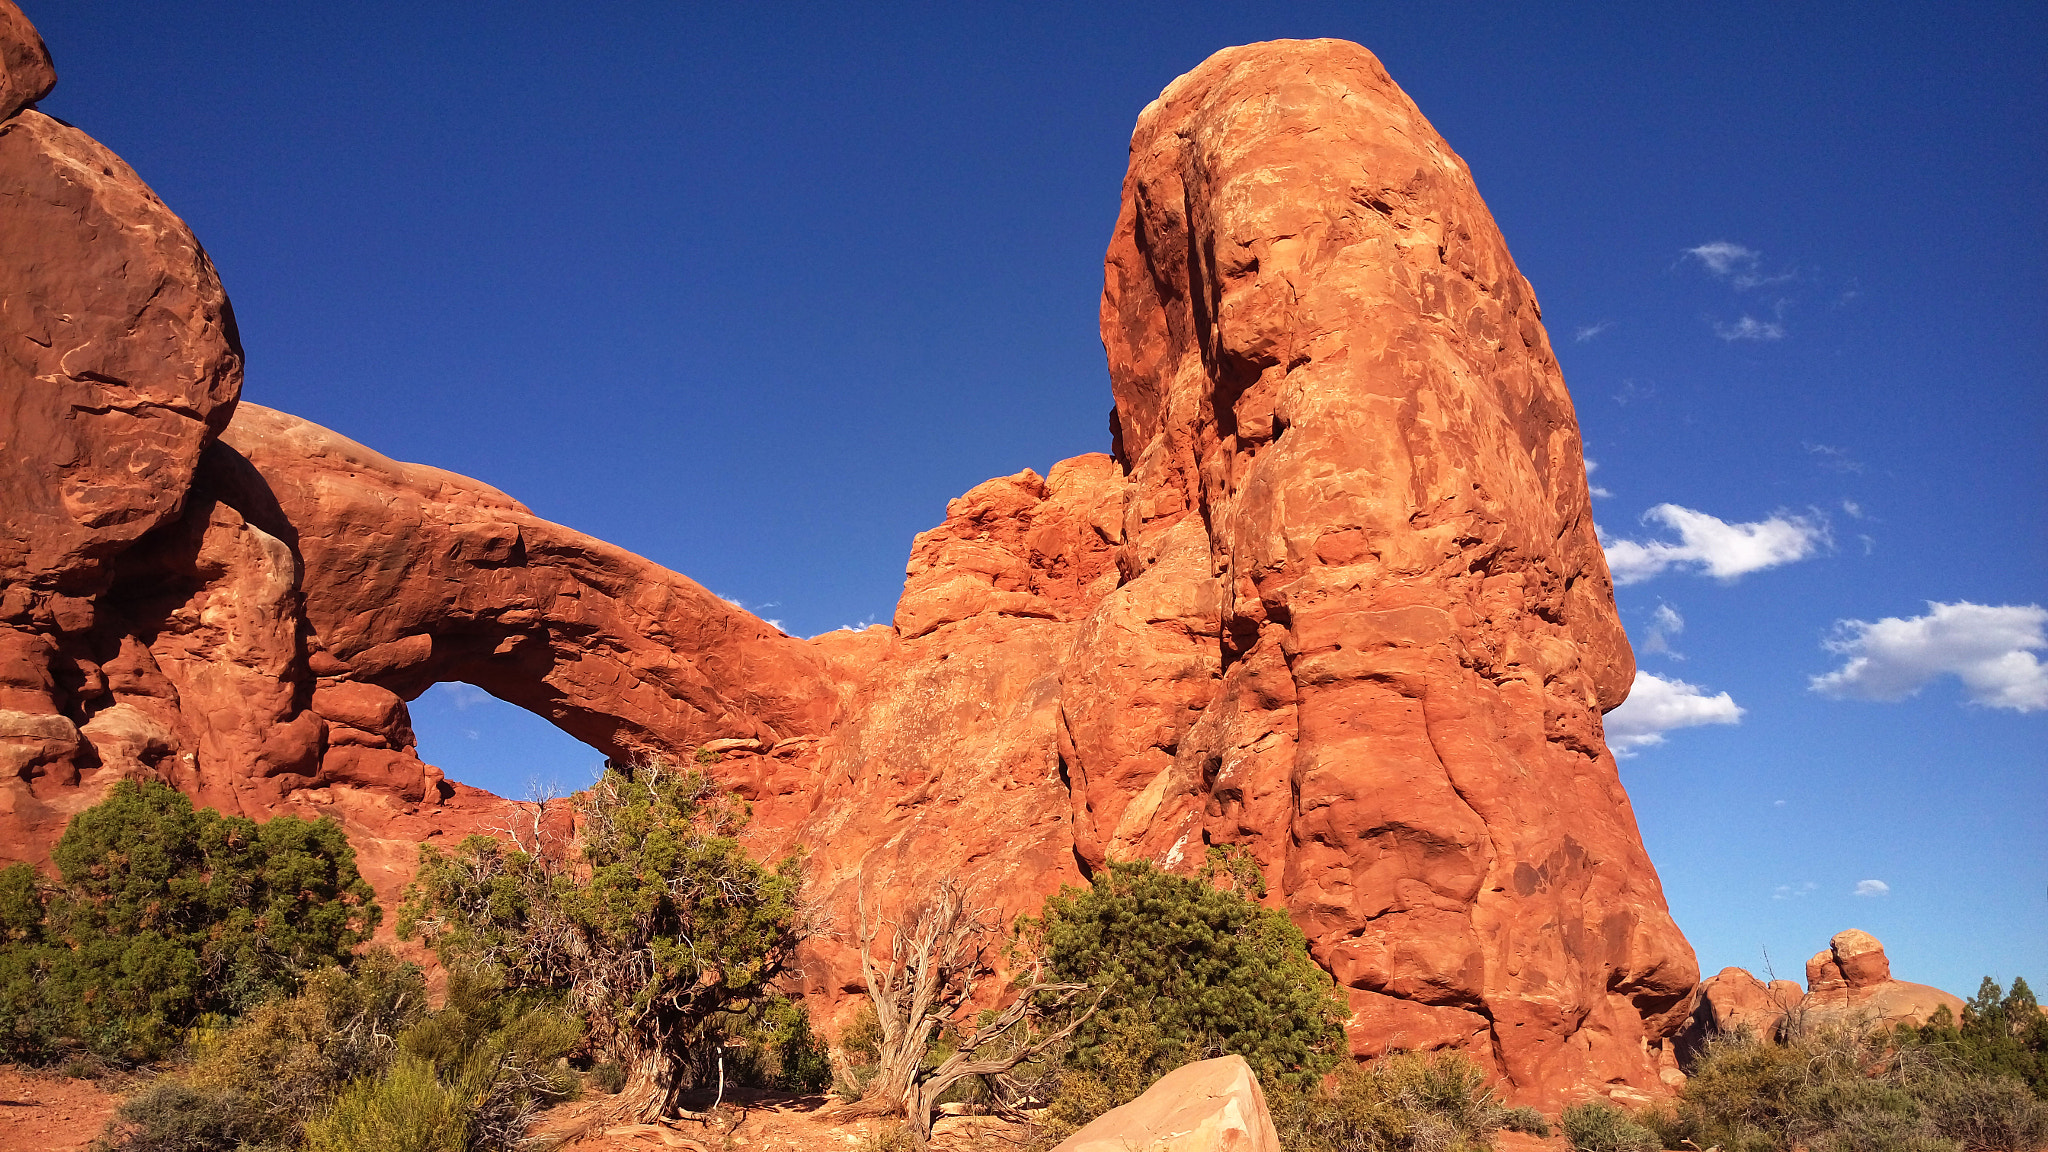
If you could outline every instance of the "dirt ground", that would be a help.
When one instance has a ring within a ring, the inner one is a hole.
[[[0,1065],[0,1152],[81,1152],[102,1132],[119,1099],[93,1081],[76,1079],[54,1073],[20,1069],[10,1065]]]
[[[822,1152],[884,1147],[880,1139],[896,1125],[892,1122],[840,1120],[831,1114],[832,1099],[824,1096],[792,1097],[742,1090],[729,1097],[712,1122],[681,1122],[666,1126],[630,1125],[596,1128],[591,1115],[609,1102],[609,1097],[588,1098],[557,1107],[544,1115],[534,1131],[536,1135],[574,1136],[561,1147],[562,1152],[650,1152],[670,1148],[693,1152]],[[934,1152],[1020,1152],[1031,1140],[1028,1130],[988,1117],[947,1117],[936,1123],[933,1144]]]
[[[545,1112],[534,1134],[569,1138],[560,1152],[656,1152],[667,1149],[695,1152],[856,1152],[885,1146],[880,1140],[894,1124],[882,1121],[845,1121],[830,1115],[831,1097],[792,1097],[740,1090],[727,1100],[712,1122],[596,1127],[592,1116],[612,1099],[598,1094]],[[0,1152],[84,1152],[112,1116],[119,1096],[96,1082],[0,1064]],[[1019,1152],[1030,1143],[1029,1130],[988,1117],[950,1117],[941,1119],[935,1128],[933,1152]],[[1567,1146],[1561,1138],[1543,1139],[1502,1132],[1497,1141],[1498,1152],[1558,1152]]]
[[[720,1119],[708,1125],[686,1122],[670,1126],[626,1126],[591,1132],[562,1146],[561,1152],[652,1152],[669,1148],[692,1152],[828,1152],[834,1148],[853,1152],[883,1146],[875,1140],[892,1125],[876,1121],[837,1121],[827,1114],[831,1100],[826,1097],[789,1098],[764,1094],[746,1094],[744,1099],[729,1103]],[[1030,1130],[987,1117],[953,1117],[941,1119],[934,1129],[934,1152],[1019,1152],[1031,1142]],[[605,1098],[568,1103],[547,1114],[540,1129],[560,1135],[575,1130]],[[1547,1139],[1504,1131],[1496,1136],[1496,1152],[1568,1152],[1569,1145],[1559,1134]]]

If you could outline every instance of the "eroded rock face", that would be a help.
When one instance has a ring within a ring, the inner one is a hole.
[[[80,767],[94,764],[88,714],[67,705],[81,694],[104,691],[103,661],[84,657],[119,560],[144,537],[181,517],[202,450],[231,416],[241,380],[241,353],[227,300],[212,265],[188,229],[120,159],[83,133],[27,107],[56,83],[47,50],[18,7],[0,0],[0,293],[0,503],[7,529],[0,537],[0,831],[0,851],[37,855],[76,805]],[[105,718],[93,733],[158,759],[171,753],[148,714],[130,711]]]
[[[34,104],[55,87],[56,76],[47,48],[34,28],[12,0],[0,0],[0,121],[11,118],[24,107]]]
[[[1779,1038],[1785,1021],[1805,997],[1805,991],[1796,981],[1774,980],[1767,984],[1740,967],[1728,967],[1700,983],[1692,1016],[1679,1038],[1679,1056],[1687,1066],[1713,1037],[1745,1034],[1770,1042]]]
[[[0,485],[12,532],[0,560],[0,856],[40,860],[68,817],[123,776],[161,778],[228,812],[330,812],[347,828],[382,899],[393,903],[422,839],[562,818],[453,785],[418,759],[405,703],[439,680],[474,682],[623,761],[717,752],[719,777],[754,802],[756,850],[808,849],[812,892],[834,923],[803,958],[809,993],[844,1006],[861,987],[852,929],[860,891],[887,916],[950,876],[966,880],[1004,923],[1115,858],[1192,871],[1214,847],[1249,853],[1349,1000],[1352,1050],[1461,1047],[1527,1102],[1655,1091],[1696,980],[1601,737],[1600,714],[1623,698],[1634,671],[1591,522],[1577,427],[1534,302],[1462,164],[1363,48],[1319,40],[1230,48],[1175,82],[1141,115],[1106,273],[1101,322],[1116,397],[1113,450],[978,485],[915,542],[893,625],[795,641],[677,574],[537,517],[505,493],[428,466],[398,463],[308,422],[237,400],[241,360],[224,294],[190,235],[115,157],[29,109],[0,126],[0,172],[94,226],[87,235],[20,198],[0,205],[0,260],[28,291],[6,298],[2,395],[10,441]],[[2,52],[12,91],[35,91],[33,52]]]
[[[38,858],[72,814],[122,777],[158,778],[221,810],[261,816],[307,804],[349,807],[366,835],[382,834],[375,813],[341,792],[374,797],[394,819],[450,804],[457,790],[418,757],[405,702],[440,680],[466,680],[540,714],[619,761],[687,760],[698,746],[717,740],[752,749],[803,747],[822,732],[836,702],[820,655],[679,575],[537,517],[501,492],[437,469],[396,463],[316,425],[247,403],[223,436],[206,446],[179,515],[117,556],[84,628],[48,635],[15,631],[0,654],[7,703],[27,718],[4,730],[15,758],[55,766],[51,774],[20,766],[0,783],[11,820],[0,848],[10,858]],[[463,803],[484,825],[512,818],[512,807],[469,789]],[[379,895],[393,900],[404,876],[394,871]]]
[[[1353,1049],[1363,1054],[1391,1045],[1469,1047],[1521,1084],[1592,1087],[1656,1080],[1643,1048],[1697,980],[1691,953],[1670,920],[1600,731],[1600,713],[1622,701],[1634,670],[1593,528],[1575,417],[1535,303],[1463,165],[1365,49],[1322,40],[1230,48],[1175,82],[1141,115],[1107,271],[1102,324],[1117,400],[1118,450],[1132,477],[1120,563],[1132,593],[1165,571],[1206,572],[1216,680],[1183,732],[1160,732],[1171,758],[1162,805],[1131,842],[1140,853],[1170,858],[1211,842],[1248,845],[1352,1002]],[[1077,743],[1078,776],[1118,770],[1120,751]],[[1119,711],[1114,687],[1068,711]]]
[[[821,750],[828,784],[801,835],[836,847],[845,827],[898,831],[845,858],[912,890],[931,871],[983,866],[1021,912],[1052,886],[1116,857],[1192,868],[1211,845],[1247,848],[1350,999],[1352,1048],[1363,1056],[1393,1046],[1467,1048],[1530,1096],[1660,1084],[1656,1040],[1684,1013],[1697,970],[1667,911],[1600,732],[1600,713],[1621,702],[1634,671],[1591,520],[1576,422],[1530,292],[1458,159],[1363,48],[1326,40],[1231,48],[1175,82],[1141,115],[1107,271],[1101,322],[1113,376],[1118,492],[1090,498],[1122,514],[1072,517],[1114,562],[1114,582],[1078,564],[1079,595],[1036,591],[1058,556],[1071,555],[1012,481],[983,486],[919,543],[895,639],[857,697],[864,704]],[[960,765],[1002,762],[999,782],[1033,814],[985,830],[973,800],[945,794]],[[973,723],[996,700],[1012,701],[995,726]]]

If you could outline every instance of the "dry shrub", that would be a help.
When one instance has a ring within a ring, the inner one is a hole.
[[[465,1152],[469,1146],[470,1115],[460,1091],[442,1083],[430,1061],[414,1056],[401,1057],[386,1076],[358,1082],[337,1100],[334,1107],[305,1127],[305,1152]]]
[[[418,970],[379,949],[359,957],[353,969],[328,968],[309,974],[299,995],[272,999],[257,1006],[232,1027],[208,1033],[195,1045],[195,1060],[189,1067],[158,1079],[124,1101],[99,1147],[127,1152],[236,1152],[240,1149],[295,1146],[307,1121],[322,1111],[348,1083],[380,1075],[397,1053],[397,1037],[424,1015],[424,982]]]
[[[1855,1023],[1801,1030],[1775,1045],[1744,1036],[1715,1039],[1701,1056],[1674,1107],[1637,1116],[1668,1147],[1720,1145],[1724,1152],[1777,1152],[1798,1145],[1812,1152],[2031,1152],[2048,1142],[2048,1107],[2018,1078],[1984,1074],[1937,1045],[1917,1043],[1893,1030]]]
[[[268,1130],[287,1143],[305,1122],[350,1082],[382,1072],[396,1054],[396,1038],[425,1014],[425,983],[418,969],[380,949],[361,956],[352,972],[331,967],[312,974],[298,996],[269,1000],[200,1047],[194,1064],[178,1078],[198,1089],[241,1096],[260,1113]]]
[[[1053,1080],[1049,1105],[1038,1115],[1033,1149],[1049,1149],[1102,1114],[1131,1101],[1143,1093],[1164,1071],[1157,1069],[1161,1040],[1157,1029],[1126,1027],[1106,1037],[1092,1065],[1084,1068],[1070,1064],[1060,1069]]]
[[[1491,1148],[1494,1135],[1504,1128],[1549,1135],[1542,1117],[1531,1109],[1506,1107],[1486,1083],[1484,1071],[1470,1058],[1459,1052],[1395,1053],[1359,1066],[1344,1067],[1320,1084],[1303,1091],[1280,1090],[1268,1094],[1284,1146],[1299,1152],[1478,1152]]]
[[[94,1152],[236,1152],[244,1149],[253,1152],[285,1147],[264,1120],[260,1104],[237,1092],[202,1089],[172,1077],[156,1080],[122,1102],[108,1132],[93,1143]]]
[[[1560,1119],[1562,1130],[1574,1152],[1661,1152],[1665,1145],[1655,1131],[1631,1118],[1629,1114],[1606,1102],[1590,1101],[1566,1107]]]

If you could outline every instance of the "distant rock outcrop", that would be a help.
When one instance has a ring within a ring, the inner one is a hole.
[[[1894,1024],[1927,1022],[1944,1006],[1959,1021],[1965,1002],[1959,997],[1927,985],[1895,980],[1883,945],[1866,931],[1851,929],[1836,933],[1829,946],[1806,963],[1807,987],[1783,979],[1766,985],[1743,968],[1729,967],[1699,985],[1691,1018],[1679,1036],[1683,1057],[1689,1061],[1712,1037],[1744,1032],[1764,1040],[1781,1040],[1789,1029],[1845,1023]]]
[[[976,486],[915,542],[893,625],[796,641],[669,570],[537,517],[506,494],[433,467],[397,463],[316,425],[238,400],[243,360],[225,295],[197,241],[125,165],[87,137],[28,108],[0,123],[1,500],[10,530],[0,551],[0,857],[41,860],[67,818],[122,777],[161,778],[228,812],[330,812],[343,820],[384,900],[394,899],[421,839],[544,819],[541,812],[448,783],[418,758],[405,703],[439,680],[474,682],[624,762],[716,752],[718,776],[754,802],[756,848],[808,847],[812,892],[843,926],[864,887],[888,909],[958,876],[1011,916],[1118,858],[1193,870],[1214,846],[1247,852],[1346,995],[1353,1052],[1458,1047],[1531,1102],[1657,1090],[1698,975],[1642,847],[1599,719],[1625,696],[1633,667],[1592,523],[1574,413],[1530,291],[1460,161],[1367,51],[1339,40],[1230,48],[1174,82],[1139,117],[1100,312],[1115,396],[1112,450]],[[0,0],[0,94],[12,106],[48,91],[47,55],[7,0]],[[861,976],[846,936],[823,934],[804,956],[810,994],[850,1005]]]
[[[1965,1004],[1960,997],[1930,986],[1892,979],[1890,962],[1881,943],[1867,932],[1850,928],[1833,936],[1830,945],[1806,962],[1807,994],[1798,1006],[1808,1024],[1863,1019],[1878,1023],[1924,1023],[1944,1006],[1959,1021]]]

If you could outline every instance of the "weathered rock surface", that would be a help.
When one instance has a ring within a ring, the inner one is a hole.
[[[48,51],[39,35],[13,0],[0,0],[0,120],[11,118],[24,107],[34,104],[55,87],[56,75]]]
[[[1526,286],[1461,164],[1363,48],[1324,40],[1228,49],[1172,85],[1140,116],[1101,311],[1116,398],[1114,464],[1084,458],[1037,477],[993,481],[955,502],[943,527],[918,539],[895,635],[866,642],[857,708],[820,747],[823,784],[796,836],[832,847],[820,863],[833,906],[849,906],[854,879],[912,892],[949,869],[985,878],[1009,913],[1113,857],[1192,867],[1212,844],[1247,847],[1350,999],[1353,1050],[1460,1046],[1497,1069],[1527,1097],[1659,1085],[1670,1058],[1653,1045],[1684,1014],[1697,970],[1665,907],[1600,731],[1600,712],[1622,700],[1633,669],[1592,525],[1573,411]],[[848,957],[817,967],[846,979]]]
[[[1258,1081],[1241,1056],[1227,1056],[1193,1063],[1169,1073],[1135,1100],[1105,1114],[1059,1144],[1054,1152],[1125,1152],[1137,1148],[1152,1152],[1278,1152],[1281,1146]]]
[[[180,514],[111,562],[112,578],[81,627],[11,633],[0,663],[19,722],[6,732],[39,759],[0,779],[0,854],[36,859],[61,830],[63,820],[124,776],[159,778],[224,811],[261,815],[359,790],[406,816],[453,800],[456,790],[418,758],[405,702],[440,680],[466,680],[540,714],[620,761],[685,760],[697,746],[720,738],[763,750],[821,733],[835,704],[820,655],[675,573],[536,517],[501,492],[436,469],[395,463],[322,428],[249,403],[222,437],[207,446]],[[505,804],[469,789],[465,802],[486,824],[510,818]],[[365,810],[365,830],[385,819]]]
[[[503,825],[516,810],[494,796],[454,788],[418,759],[404,702],[439,680],[467,680],[549,718],[580,739],[623,760],[683,756],[721,736],[764,748],[822,733],[836,703],[822,656],[675,573],[537,517],[502,492],[430,467],[398,464],[313,424],[238,401],[243,362],[227,298],[200,244],[123,161],[79,131],[22,106],[55,83],[40,38],[10,3],[0,9],[0,226],[0,500],[9,530],[0,540],[0,859],[42,860],[67,819],[121,777],[159,778],[222,810],[260,816],[311,805],[343,816],[388,904],[433,823],[406,824],[425,810],[453,829]],[[403,851],[367,846],[402,827]]]
[[[1728,967],[1699,986],[1691,1017],[1679,1035],[1680,1052],[1688,1062],[1711,1038],[1746,1031],[1763,1040],[1782,1040],[1788,1028],[1847,1023],[1894,1024],[1927,1022],[1944,1006],[1959,1021],[1965,1002],[1959,997],[1930,986],[1892,979],[1890,962],[1881,943],[1866,931],[1851,929],[1835,934],[1829,945],[1806,963],[1807,987],[1789,980],[1776,980],[1767,985],[1742,968]]]
[[[1683,1053],[1688,1062],[1713,1036],[1727,1036],[1745,1032],[1762,1040],[1778,1039],[1785,1017],[1803,1001],[1806,991],[1795,981],[1775,980],[1767,984],[1740,967],[1729,967],[1700,983],[1693,1016],[1683,1034]]]
[[[1642,849],[1599,719],[1625,695],[1633,667],[1591,521],[1576,421],[1534,302],[1462,164],[1362,47],[1317,40],[1230,48],[1175,82],[1140,115],[1101,307],[1115,399],[1112,451],[978,485],[915,543],[893,626],[795,641],[677,574],[535,516],[505,493],[434,468],[395,462],[303,420],[244,403],[230,310],[199,247],[126,167],[90,140],[29,110],[0,126],[0,172],[43,199],[0,202],[0,262],[10,261],[0,385],[8,447],[0,489],[11,530],[0,559],[0,856],[40,860],[66,818],[123,776],[162,778],[229,812],[326,811],[344,820],[383,899],[394,898],[420,840],[544,816],[443,780],[419,759],[404,703],[439,680],[476,683],[621,760],[717,751],[719,776],[755,803],[757,849],[809,848],[813,891],[839,926],[804,958],[809,992],[844,1005],[861,984],[850,931],[859,890],[890,912],[949,875],[968,880],[1004,920],[1115,858],[1191,870],[1220,845],[1248,850],[1349,999],[1352,1050],[1461,1047],[1529,1102],[1655,1090],[1698,975]]]
[[[1690,951],[1670,920],[1600,731],[1600,713],[1623,700],[1634,669],[1592,523],[1576,420],[1534,300],[1463,165],[1369,53],[1348,42],[1312,40],[1227,49],[1175,82],[1140,116],[1104,293],[1103,330],[1116,397],[1119,453],[1132,477],[1120,565],[1133,591],[1170,564],[1208,568],[1217,679],[1183,732],[1160,732],[1173,760],[1164,802],[1135,842],[1141,852],[1169,856],[1206,842],[1249,845],[1351,1001],[1353,1048],[1465,1046],[1524,1087],[1657,1083],[1644,1043],[1672,1018],[1698,977]],[[1078,746],[1078,777],[1116,759]],[[1119,709],[1113,692],[1083,707]]]
[[[1958,1021],[1965,1004],[1960,997],[1930,986],[1892,979],[1890,962],[1881,943],[1867,932],[1851,928],[1833,936],[1829,946],[1807,961],[1807,995],[1799,1006],[1808,1025],[1855,1020],[1883,1023],[1924,1023],[1945,1006]]]

